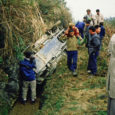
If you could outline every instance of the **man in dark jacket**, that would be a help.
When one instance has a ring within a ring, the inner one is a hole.
[[[96,32],[99,36],[100,38],[100,50],[102,46],[102,42],[104,35],[105,37],[105,28],[102,26],[97,25],[95,26]]]
[[[101,42],[102,40],[100,35],[101,29],[102,28],[98,25],[96,25],[95,28],[97,34],[100,41],[100,50],[101,48]]]
[[[30,52],[26,52],[24,53],[25,57],[24,60],[20,62],[20,70],[21,76],[23,80],[22,93],[22,97],[24,105],[27,99],[27,94],[29,86],[30,86],[31,90],[31,99],[32,103],[34,103],[36,98],[36,78],[35,73],[33,69],[35,68],[35,62],[33,56],[32,58],[32,53]]]
[[[89,29],[89,34],[90,32],[91,36],[89,40],[88,47],[89,59],[88,64],[88,68],[87,68],[93,76],[95,76],[97,72],[97,58],[99,54],[100,42],[99,37],[96,33],[95,31],[95,27],[91,26]]]

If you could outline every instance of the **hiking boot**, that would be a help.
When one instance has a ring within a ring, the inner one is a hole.
[[[73,76],[77,76],[77,72],[74,71],[73,74]]]

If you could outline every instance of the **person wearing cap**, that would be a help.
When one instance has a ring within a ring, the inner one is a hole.
[[[97,75],[97,58],[99,54],[100,44],[99,36],[96,34],[95,27],[94,26],[90,26],[89,28],[89,32],[91,36],[89,40],[88,47],[88,51],[89,57],[87,70],[89,71],[87,72],[91,74],[91,78],[92,77],[96,75]]]
[[[86,10],[87,14],[84,16],[84,20],[85,22],[89,20],[90,22],[91,20],[90,25],[95,25],[95,20],[96,20],[94,15],[92,14],[90,9],[88,9]]]
[[[69,69],[73,74],[73,76],[77,76],[77,71],[76,73],[77,65],[77,61],[78,53],[77,49],[78,45],[77,46],[77,41],[76,37],[74,33],[74,31],[71,27],[71,29],[69,29],[68,34],[69,35],[60,37],[60,41],[65,39],[68,41],[66,42],[67,48],[67,65]]]
[[[34,58],[31,52],[26,52],[24,53],[25,57],[24,60],[20,61],[20,71],[21,77],[23,81],[21,82],[23,82],[22,91],[22,103],[25,104],[27,100],[27,93],[30,85],[31,93],[31,99],[32,103],[34,103],[36,98],[36,77],[35,73],[33,69],[37,67],[36,66]]]
[[[97,9],[96,12],[95,19],[96,17],[95,25],[100,25],[101,22],[104,23],[104,18],[102,14],[101,14],[99,9]]]

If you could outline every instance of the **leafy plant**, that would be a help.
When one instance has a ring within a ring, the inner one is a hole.
[[[0,55],[0,64],[4,63],[3,62],[3,59]]]
[[[107,115],[107,112],[105,111],[99,111],[95,114],[98,115]]]
[[[22,38],[20,36],[18,40],[19,40],[18,45],[15,44],[14,47],[15,54],[17,59],[20,60],[24,59],[23,58],[23,51],[26,47],[25,48],[25,44]]]

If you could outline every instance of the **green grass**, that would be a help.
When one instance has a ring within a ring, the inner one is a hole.
[[[98,77],[96,78],[87,80],[87,81],[83,83],[83,86],[87,88],[93,89],[94,88],[101,88],[105,87],[106,83],[106,78],[104,77]]]
[[[56,111],[58,111],[63,107],[65,99],[63,98],[65,97],[58,97],[58,101],[57,99],[56,103],[54,103],[55,112]]]
[[[8,115],[10,109],[11,109],[9,104],[0,96],[0,115]]]
[[[96,115],[107,115],[107,112],[105,111],[100,111],[96,112]]]

